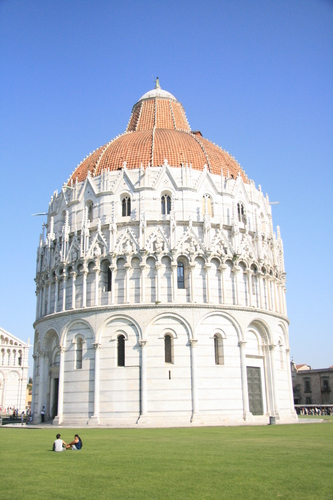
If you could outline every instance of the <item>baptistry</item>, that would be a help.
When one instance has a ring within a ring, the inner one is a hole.
[[[90,154],[77,166],[58,194],[56,190],[50,200],[45,230],[41,236],[37,253],[36,291],[37,299],[34,348],[33,403],[34,422],[39,422],[41,407],[46,406],[46,418],[57,424],[71,425],[148,426],[221,425],[240,423],[259,423],[295,421],[290,369],[283,246],[279,226],[274,233],[269,198],[248,177],[234,158],[190,127],[182,104],[169,92],[162,90],[157,79],[155,88],[143,95],[133,107],[126,131]]]

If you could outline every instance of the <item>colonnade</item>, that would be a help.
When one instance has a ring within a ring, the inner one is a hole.
[[[86,266],[78,273],[73,270],[69,272],[58,270],[52,278],[46,275],[38,281],[36,293],[37,297],[36,315],[37,319],[49,314],[77,308],[77,294],[79,290],[76,283],[78,275],[82,275],[82,300],[79,308],[86,308],[88,291],[87,280],[88,274],[95,273],[93,282],[94,294],[91,306],[96,307],[103,305],[130,304],[130,278],[133,267],[126,261],[124,266],[125,276],[123,282],[124,296],[122,301],[118,298],[116,284],[120,284],[117,278],[118,267],[113,263],[108,265],[111,275],[110,291],[102,290],[100,274],[106,271],[101,270],[99,263],[96,263],[93,270],[89,272]],[[285,285],[283,281],[269,274],[247,268],[243,270],[235,263],[231,269],[232,293],[228,293],[226,271],[229,266],[224,262],[217,267],[219,274],[219,285],[221,292],[214,295],[212,288],[212,279],[211,275],[212,263],[205,263],[203,267],[205,275],[205,282],[206,296],[202,303],[213,303],[265,309],[286,315]],[[186,273],[185,282],[186,296],[181,292],[177,284],[177,261],[170,261],[171,275],[171,302],[176,303],[183,301],[193,303],[202,301],[197,292],[194,273],[197,265],[195,261],[188,262],[185,269]],[[155,297],[154,304],[162,301],[163,278],[161,274],[162,264],[156,260],[154,283],[150,283],[150,287],[155,289]],[[148,303],[146,290],[148,283],[147,271],[148,267],[144,261],[139,264],[140,278],[140,303]],[[71,300],[69,305],[66,299],[68,288],[66,283],[71,280]],[[244,283],[240,284],[240,273],[245,277]],[[62,294],[61,304],[59,302],[59,294],[61,290]],[[245,287],[241,294],[241,286]]]

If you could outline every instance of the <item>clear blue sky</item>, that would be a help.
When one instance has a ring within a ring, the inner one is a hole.
[[[43,218],[30,216],[34,212],[47,211],[51,195],[62,186],[76,166],[87,154],[125,130],[133,104],[154,85],[153,80],[159,76],[162,87],[176,96],[184,106],[191,126],[235,156],[251,179],[280,204],[272,207],[274,227],[280,225],[284,242],[291,352],[296,363],[307,363],[316,368],[333,365],[333,301],[331,268],[333,242],[332,205],[333,112],[333,2],[328,0],[265,0],[173,1],[1,0],[0,5],[0,158],[1,172],[0,223],[1,238],[0,326],[24,340],[33,339],[33,324],[35,312],[35,270],[36,252]]]

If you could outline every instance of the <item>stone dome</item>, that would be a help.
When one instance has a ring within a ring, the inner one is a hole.
[[[126,131],[122,134],[96,150],[81,162],[70,177],[69,182],[82,181],[86,178],[89,172],[92,177],[98,176],[105,170],[113,171],[122,169],[125,164],[127,169],[133,169],[150,166],[162,166],[166,159],[170,166],[179,167],[186,164],[196,170],[203,170],[206,164],[209,171],[213,174],[236,178],[240,175],[245,183],[249,182],[245,173],[235,159],[218,146],[202,136],[201,132],[191,130],[182,104],[170,93],[161,89],[157,78],[155,90],[147,91],[133,107]]]

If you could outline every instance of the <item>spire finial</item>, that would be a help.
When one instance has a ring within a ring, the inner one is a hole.
[[[155,89],[160,88],[159,77],[156,77],[155,84]]]

